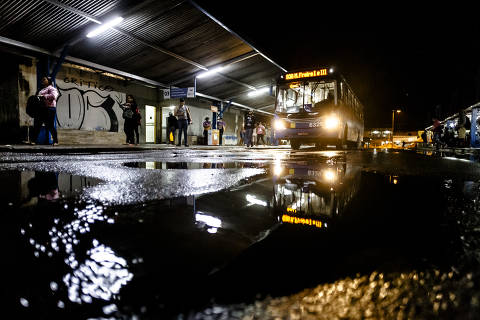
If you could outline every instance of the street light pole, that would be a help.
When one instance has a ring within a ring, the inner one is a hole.
[[[392,110],[392,122],[391,135],[392,149],[394,146],[393,138],[394,134],[394,120],[395,112],[399,114],[400,112],[401,114],[401,110],[399,109],[395,110]]]

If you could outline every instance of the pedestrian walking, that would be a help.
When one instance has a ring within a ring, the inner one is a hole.
[[[126,135],[126,144],[131,146],[135,144],[135,134],[134,132],[136,127],[138,127],[137,123],[136,114],[138,111],[136,102],[133,95],[129,94],[126,98],[126,103],[120,106],[123,110],[122,116],[124,120],[124,131]]]
[[[256,129],[257,137],[256,144],[259,145],[260,138],[262,140],[262,144],[265,145],[264,134],[265,136],[265,128],[261,121],[259,123]]]
[[[226,122],[224,121],[222,116],[220,116],[217,122],[217,127],[219,131],[219,145],[222,145],[223,137],[224,130],[226,129]]]
[[[171,111],[169,114],[169,116],[167,119],[167,143],[171,144],[175,144],[175,134],[176,130],[178,127],[177,119],[173,114]]]
[[[187,133],[188,125],[193,123],[191,119],[192,119],[189,109],[185,104],[185,100],[184,99],[180,99],[179,104],[175,110],[174,114],[177,118],[178,127],[179,131],[178,136],[178,142],[177,146],[181,146],[181,141],[182,133],[183,131],[184,139],[184,144],[187,148],[188,146]]]
[[[204,121],[203,122],[203,133],[204,145],[208,145],[208,131],[211,130],[211,122],[209,121],[209,117],[206,117]]]
[[[34,141],[36,141],[40,132],[42,124],[45,124],[47,135],[52,134],[53,146],[58,145],[58,141],[57,132],[55,125],[56,113],[56,101],[58,97],[58,93],[57,89],[53,86],[52,81],[50,77],[44,76],[41,80],[41,84],[42,88],[37,94],[37,95],[41,101],[39,110],[35,118],[33,131],[33,135]]]
[[[253,147],[253,144],[252,137],[255,124],[255,118],[252,110],[249,110],[246,114],[244,119],[245,139],[247,147]]]

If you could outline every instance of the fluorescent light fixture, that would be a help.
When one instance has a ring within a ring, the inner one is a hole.
[[[250,97],[254,97],[260,95],[269,91],[270,89],[269,87],[266,87],[256,90],[248,92],[247,96],[248,95]]]
[[[196,78],[200,79],[203,78],[208,77],[222,71],[226,67],[218,67],[213,69],[202,73],[197,76]]]
[[[101,24],[101,25],[92,31],[87,34],[87,37],[90,38],[94,37],[100,34],[108,29],[113,27],[117,25],[123,21],[125,19],[122,17],[117,17],[113,19]]]

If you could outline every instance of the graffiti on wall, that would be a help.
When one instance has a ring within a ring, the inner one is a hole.
[[[121,104],[125,103],[127,94],[115,91],[110,87],[105,87],[99,86],[91,82],[82,82],[74,81],[70,78],[56,81],[59,94],[57,102],[57,119],[59,128],[83,130],[98,130],[114,132],[118,132],[121,127],[123,130],[123,122]]]

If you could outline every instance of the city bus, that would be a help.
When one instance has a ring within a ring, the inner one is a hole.
[[[281,75],[277,82],[276,91],[274,134],[277,140],[289,140],[292,149],[299,149],[302,144],[314,144],[318,147],[325,147],[329,145],[335,145],[337,149],[342,149],[348,146],[360,148],[362,143],[364,130],[364,108],[342,75],[337,72],[332,68],[313,68],[311,69],[286,73]]]

